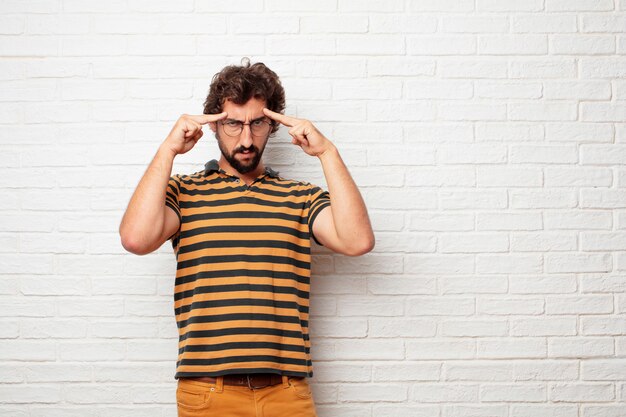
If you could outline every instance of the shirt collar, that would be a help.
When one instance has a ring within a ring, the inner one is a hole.
[[[214,171],[217,172],[228,175],[224,170],[220,168],[217,159],[212,159],[205,164],[205,168],[204,172],[206,176],[207,175]],[[278,177],[278,172],[269,167],[265,167],[264,175],[265,174],[272,177]]]

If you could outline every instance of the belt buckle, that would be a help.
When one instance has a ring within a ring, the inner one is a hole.
[[[268,384],[261,386],[252,386],[250,376],[250,374],[248,374],[246,375],[247,379],[247,383],[249,388],[252,389],[257,389],[264,388],[268,386],[270,386],[270,384]]]

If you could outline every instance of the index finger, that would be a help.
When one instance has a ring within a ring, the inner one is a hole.
[[[227,116],[227,112],[221,112],[223,113],[215,114],[192,115],[188,115],[189,118],[194,121],[200,124],[204,124],[217,121],[223,119]]]
[[[279,122],[288,127],[293,127],[299,120],[299,119],[282,114],[273,111],[266,108],[264,108],[263,111],[267,116],[274,120]]]

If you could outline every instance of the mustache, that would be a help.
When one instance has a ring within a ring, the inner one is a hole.
[[[258,153],[259,149],[254,145],[252,145],[248,148],[246,148],[240,147],[238,148],[233,151],[233,154],[239,153],[243,153],[245,151],[249,151],[253,152]]]

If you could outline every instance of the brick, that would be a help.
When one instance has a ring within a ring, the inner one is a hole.
[[[445,81],[428,80],[426,81],[406,81],[404,84],[404,94],[406,98],[411,99],[470,99],[473,95],[473,86],[471,82],[444,80]]]
[[[401,102],[388,100],[383,102],[371,102],[367,103],[367,110],[368,120],[380,122],[389,122],[412,121],[418,120],[423,121],[431,121],[435,119],[436,110],[433,103],[417,101],[407,101]]]
[[[510,238],[510,245],[511,251],[516,252],[556,251],[573,251],[577,249],[577,240],[575,234],[558,233],[545,231],[541,233],[512,234]]]
[[[408,76],[431,75],[435,75],[435,61],[423,58],[401,57],[370,57],[367,61],[367,73],[371,76]]]
[[[77,298],[72,299],[68,297],[58,304],[58,311],[60,316],[67,317],[86,317],[90,316],[97,317],[112,317],[121,316],[123,313],[123,301],[120,299],[95,299],[97,298],[87,299],[85,297]]]
[[[536,358],[545,358],[547,349],[545,337],[528,337],[524,338],[520,337],[513,339],[504,340],[498,339],[491,340],[487,339],[479,339],[477,343],[476,357],[480,358],[501,359]]]
[[[585,272],[607,272],[611,270],[611,257],[607,254],[598,254],[575,253],[571,254],[548,254],[545,258],[545,268],[546,272],[553,273],[574,272],[578,273]]]
[[[366,63],[365,59],[355,58],[331,58],[319,57],[314,60],[306,59],[299,60],[296,71],[299,76],[314,78],[349,78],[364,77],[366,73]]]
[[[480,12],[510,12],[539,11],[543,11],[543,0],[532,0],[521,3],[515,0],[477,0],[476,10]]]
[[[20,404],[55,403],[60,402],[62,398],[61,393],[61,387],[32,385],[28,384],[10,385],[3,384],[0,388],[0,398],[9,399],[7,403]]]
[[[460,337],[482,337],[497,336],[504,337],[508,335],[508,324],[506,321],[486,320],[447,320],[441,324],[441,333],[443,336]]]
[[[527,83],[523,84],[519,83],[513,83],[487,82],[477,81],[475,84],[475,96],[478,98],[493,98],[500,99],[504,98],[525,99],[538,99],[542,97],[542,86],[539,84]]]
[[[343,385],[339,387],[338,396],[339,401],[344,402],[397,402],[406,401],[408,397],[408,387],[400,384],[375,384],[369,383],[367,384],[359,384]]]
[[[263,11],[263,2],[258,0],[239,0],[235,3],[216,3],[210,0],[198,0],[193,2],[194,12],[215,13],[230,13],[230,12],[239,14],[250,13],[255,13]]]
[[[311,338],[321,338],[346,337],[361,338],[366,337],[368,332],[367,327],[367,320],[341,319],[334,318],[327,320],[312,320],[310,324],[310,332]],[[363,311],[369,314],[369,310],[365,310]]]
[[[493,254],[480,254],[476,256],[476,271],[487,274],[500,273],[527,273],[529,274],[541,272],[542,266],[541,256],[533,254]]]
[[[513,319],[510,323],[510,335],[515,336],[573,336],[577,335],[577,322],[576,318],[566,317],[561,318],[552,318],[548,319],[542,318],[535,318]]]
[[[546,314],[596,314],[609,313],[613,312],[613,304],[611,295],[583,295],[585,296],[555,297],[546,297]]]
[[[626,16],[622,15],[608,14],[583,14],[581,17],[581,32],[592,33],[607,33],[605,32],[614,33],[622,33],[626,24]]]
[[[583,251],[621,251],[626,250],[626,233],[622,233],[616,232],[612,233],[608,232],[588,232],[584,233],[581,233],[580,242],[580,249]]]
[[[626,197],[623,192],[619,190],[603,189],[581,189],[581,197],[580,208],[622,208],[626,207]]]
[[[412,12],[468,12],[474,10],[474,0],[443,0],[435,2],[427,0],[411,0],[409,3],[409,10]]]
[[[608,337],[603,338],[581,337],[551,337],[548,342],[548,353],[549,357],[578,359],[579,358],[593,358],[599,356],[610,356],[614,355],[614,348],[612,339]],[[588,363],[585,360],[583,364]]]
[[[581,275],[580,280],[581,293],[600,293],[623,292],[626,288],[626,275],[596,274],[584,274],[586,275]]]
[[[226,34],[228,25],[225,17],[196,13],[192,14],[188,13],[178,15],[169,13],[164,15],[159,20],[151,19],[159,25],[157,33],[174,34],[186,35],[191,34]],[[176,12],[181,11],[176,9]]]
[[[277,12],[322,12],[335,11],[337,8],[337,0],[323,0],[313,3],[307,3],[294,2],[287,0],[265,0],[265,7],[266,11]]]
[[[463,275],[455,276],[450,276],[440,282],[441,294],[465,294],[469,292],[472,293],[505,293],[507,288],[507,283],[506,276],[502,275],[494,275],[491,274],[468,279],[468,277]],[[481,326],[479,322],[477,326]]]
[[[570,55],[581,54],[590,55],[613,54],[616,49],[615,39],[613,36],[577,35],[551,35],[549,48],[552,55]]]
[[[543,55],[548,53],[548,43],[546,35],[478,35],[478,54],[483,55]]]
[[[547,405],[547,406],[536,404],[516,404],[511,407],[512,417],[531,417],[535,415],[541,415],[547,417],[565,417],[577,412],[578,406],[576,405]]]
[[[423,55],[427,56],[448,55],[472,55],[476,53],[477,49],[476,39],[470,36],[456,35],[422,35],[420,36],[408,36],[406,40],[407,46],[407,51],[409,55]]]
[[[109,386],[105,384],[76,384],[72,386],[72,390],[68,390],[65,394],[65,400],[70,403],[75,404],[110,404],[131,403],[131,393],[128,386]]]
[[[380,382],[393,381],[405,381],[409,382],[422,381],[436,381],[440,379],[441,375],[441,368],[438,363],[418,362],[413,362],[405,361],[400,364],[391,363],[387,364],[374,365],[372,372],[372,380]]]
[[[5,361],[35,361],[39,362],[44,361],[52,361],[56,360],[56,349],[55,344],[49,342],[37,341],[13,340],[2,340],[3,348],[0,352],[0,360]]]
[[[626,104],[621,104],[620,102],[612,103],[602,103],[581,103],[580,110],[581,108],[581,120],[585,121],[602,122],[622,122],[626,117]]]
[[[612,221],[612,217],[611,213],[594,211],[590,210],[586,211],[582,210],[578,210],[574,212],[545,212],[545,230],[607,230],[611,229]]]
[[[514,384],[499,384],[495,385],[491,384],[482,384],[480,390],[480,395],[481,401],[497,401],[502,402],[506,401],[515,402],[537,402],[544,401],[546,397],[546,388],[544,384],[534,383],[536,384]]]
[[[56,80],[17,80],[15,81],[6,81],[0,82],[0,87],[3,89],[1,101],[33,101],[37,100],[44,101],[53,101],[56,97]]]
[[[597,402],[614,400],[614,384],[598,383],[572,383],[570,384],[552,384],[548,392],[550,401],[565,402]]]
[[[405,51],[405,42],[404,37],[396,35],[368,35],[365,37],[357,35],[351,36],[339,36],[336,40],[336,53],[343,55],[404,55]]]
[[[304,37],[300,36],[296,37],[286,37],[280,36],[278,37],[272,37],[267,40],[267,50],[269,54],[274,55],[333,55],[337,52],[339,48],[335,46],[335,41],[330,37],[326,36]]]
[[[266,52],[265,47],[265,43],[263,37],[255,36],[210,36],[200,35],[196,37],[196,48],[191,54],[209,55],[246,56],[255,56],[262,55]],[[206,74],[206,66],[204,70]]]
[[[437,31],[437,20],[435,16],[422,15],[418,14],[374,14],[369,16],[369,33],[398,33],[402,34],[413,33],[433,33]]]
[[[476,218],[477,230],[539,230],[541,227],[541,214],[523,213],[479,213]]]
[[[484,120],[505,120],[507,111],[506,106],[501,104],[484,103],[486,104],[478,103],[459,104],[453,103],[443,103],[438,105],[438,115],[441,119],[446,120],[471,121]]]
[[[477,312],[484,314],[495,315],[524,314],[522,315],[538,315],[544,313],[544,301],[539,298],[523,297],[525,298],[493,298],[483,297],[477,301]]]
[[[575,13],[568,14],[546,13],[542,14],[538,13],[517,13],[511,16],[511,31],[514,33],[546,33],[550,34],[557,33],[575,33],[577,30],[577,17]]]
[[[554,142],[570,142],[574,141],[595,142],[612,142],[615,135],[615,130],[611,124],[587,123],[578,121],[574,122],[553,122],[545,123],[545,137],[547,141]],[[582,145],[583,152],[581,152],[581,163],[585,156],[585,150],[592,149],[587,147],[586,145]]]
[[[535,123],[513,122],[499,123],[501,122],[476,122],[476,138],[478,142],[502,141],[521,142],[531,142],[542,141],[544,138],[544,128]]]
[[[434,337],[436,333],[436,324],[431,321],[422,319],[397,319],[385,317],[386,318],[380,318],[373,317],[368,319],[367,328],[367,333],[369,337],[383,338],[386,337],[397,338],[408,337],[412,338],[419,337]]]
[[[563,99],[586,100],[610,100],[611,96],[611,88],[610,83],[604,81],[576,82],[578,81],[564,82],[549,81],[544,83],[544,97],[547,99]]]
[[[504,234],[465,233],[465,232],[461,234],[440,234],[438,248],[440,253],[470,253],[493,252],[501,252],[508,251],[509,246],[508,237]]]
[[[396,99],[401,98],[402,94],[402,83],[399,81],[384,81],[370,78],[365,80],[338,80],[333,83],[333,98],[338,100],[349,99],[371,99],[375,100]]]
[[[24,374],[28,383],[48,383],[52,382],[56,383],[71,382],[90,382],[92,378],[92,370],[90,366],[83,364],[55,363],[47,363],[31,363],[26,365],[24,369]]]
[[[301,33],[325,34],[330,33],[366,33],[368,30],[368,20],[367,16],[354,15],[348,14],[330,14],[326,15],[320,15],[304,16],[300,17],[300,29]],[[275,27],[270,27],[272,32],[275,30]]]
[[[341,317],[348,316],[363,316],[365,314],[369,316],[399,316],[404,313],[404,309],[403,305],[398,303],[395,298],[384,299],[385,297],[378,295],[375,299],[371,297],[345,298],[343,300],[338,306],[337,311],[337,315]]]
[[[614,0],[546,0],[546,11],[550,12],[559,11],[607,11],[614,10]]]
[[[489,209],[498,208],[503,209],[506,205],[506,195],[499,191],[469,191],[465,192],[461,191],[448,191],[440,193],[441,206],[445,209],[459,209],[463,208],[468,209],[475,209],[480,208]]]
[[[596,57],[590,58],[582,57],[579,62],[580,70],[580,79],[607,78],[621,78],[626,77],[626,65],[623,65],[623,59],[610,57]]]
[[[406,342],[406,358],[412,360],[428,360],[457,359],[469,359],[475,356],[476,343],[475,339],[469,338],[465,339],[453,338],[439,338],[436,340],[419,340],[413,339]]]
[[[46,318],[44,319],[21,319],[19,322],[21,338],[51,339],[86,338],[88,324],[86,320],[68,320],[52,318]]]
[[[61,11],[61,4],[55,0],[40,0],[35,3],[27,4],[17,0],[5,1],[2,5],[2,13],[19,13],[23,12],[35,14],[38,13],[56,13]],[[116,6],[120,7],[120,2],[118,2]]]
[[[452,168],[454,167],[436,168],[425,167],[423,168],[409,168],[406,172],[406,183],[412,186],[473,186],[476,184],[475,171],[469,168]]]
[[[17,339],[20,334],[20,330],[19,323],[16,322],[12,316],[10,320],[0,320],[0,339]]]
[[[463,16],[443,16],[441,20],[442,32],[451,33],[505,33],[509,31],[509,18],[502,16],[502,17],[493,15],[485,16],[477,16],[465,15]]]
[[[314,351],[312,350],[313,361],[334,360],[395,360],[404,359],[404,342],[399,340],[377,339],[333,339],[325,341],[318,341]]]
[[[575,146],[557,145],[550,145],[546,146],[542,145],[512,145],[510,152],[510,162],[515,163],[543,163],[547,164],[552,163],[576,163],[578,160],[578,153]]]
[[[508,106],[508,116],[510,120],[519,121],[572,121],[577,119],[577,107],[575,103],[564,103],[556,101],[528,104],[524,103],[513,103]]]
[[[454,57],[441,57],[437,60],[440,64],[437,69],[437,74],[444,78],[472,78],[499,79],[507,77],[507,62],[499,57],[482,57],[478,58],[464,57],[460,58]],[[475,85],[480,85],[480,82],[475,82]]]
[[[626,322],[622,318],[585,316],[580,318],[581,324],[581,335],[606,336],[616,336],[624,334],[626,330]]]
[[[560,58],[542,58],[520,57],[513,60],[510,64],[510,78],[516,79],[519,78],[539,79],[550,78],[573,78],[577,77],[577,63],[574,59],[562,57]]]

